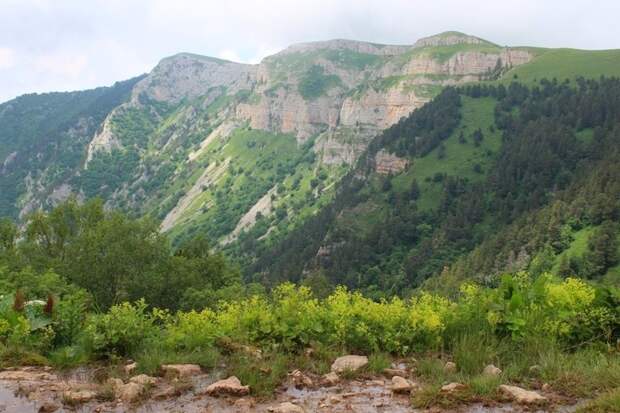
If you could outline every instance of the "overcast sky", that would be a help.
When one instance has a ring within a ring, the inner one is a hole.
[[[190,52],[244,62],[257,62],[262,58],[296,42],[337,38],[347,38],[383,43],[410,44],[420,37],[448,30],[456,30],[479,36],[503,45],[523,45],[595,49],[620,48],[620,0],[491,0],[487,1],[433,0],[197,0],[0,0],[0,102],[24,93],[84,89],[113,83],[148,71],[163,57],[180,52]]]

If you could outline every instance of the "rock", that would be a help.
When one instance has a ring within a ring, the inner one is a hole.
[[[500,385],[499,387],[500,391],[507,395],[512,399],[519,403],[527,404],[531,404],[544,403],[547,399],[538,393],[534,391],[529,391],[522,388],[516,386],[506,385]]]
[[[464,389],[466,386],[463,384],[455,382],[444,385],[444,386],[440,387],[442,392],[451,393]]]
[[[161,368],[166,376],[184,378],[196,375],[201,374],[202,370],[201,370],[200,366],[193,364],[171,364],[169,365],[162,365]]]
[[[340,380],[339,376],[335,373],[331,372],[326,374],[321,377],[321,383],[326,386],[335,386]]]
[[[128,375],[132,374],[136,369],[137,367],[137,363],[133,362],[124,366],[123,369],[124,373]]]
[[[122,400],[127,403],[131,403],[136,401],[141,397],[145,390],[145,386],[141,384],[135,382],[131,382],[121,386],[118,390],[118,397]]]
[[[544,383],[541,388],[542,391],[544,392],[548,392],[551,388],[551,387],[548,383]]]
[[[453,362],[446,362],[444,366],[444,371],[447,373],[456,373],[457,371],[457,365]]]
[[[409,393],[415,387],[414,383],[402,377],[398,376],[392,376],[392,383],[391,388],[392,392],[397,393]]]
[[[41,405],[38,410],[38,413],[52,413],[56,411],[61,408],[61,405],[52,401],[46,401],[41,404]]]
[[[299,389],[306,387],[312,387],[314,384],[311,378],[306,375],[299,370],[294,370],[293,372],[289,373],[289,377],[290,377],[295,387]]]
[[[503,371],[492,364],[490,364],[485,367],[483,371],[483,375],[491,377],[495,377],[500,376],[502,372]]]
[[[249,394],[249,386],[243,386],[237,377],[233,376],[226,379],[218,381],[208,386],[206,390],[206,394],[213,396],[218,396],[226,394],[237,396],[243,396]]]
[[[248,413],[254,411],[253,409],[255,405],[255,403],[254,399],[250,398],[243,398],[236,400],[233,405],[233,408],[234,406],[236,412],[243,413]]]
[[[136,383],[145,386],[152,386],[156,384],[158,380],[154,377],[149,376],[144,374],[140,374],[129,379],[129,382],[134,383]]]
[[[8,370],[0,372],[0,380],[21,381],[54,381],[58,380],[57,376],[46,372],[25,370]]]
[[[334,362],[331,367],[331,371],[337,373],[341,373],[345,371],[356,371],[364,367],[368,364],[368,359],[366,356],[348,355],[337,358]]]
[[[120,388],[124,385],[124,383],[121,379],[117,378],[109,378],[106,382],[106,384],[110,386],[115,392],[118,392]]]
[[[403,369],[395,368],[387,368],[383,370],[383,373],[389,378],[390,378],[394,376],[399,376],[404,377],[408,375],[407,371]]]
[[[271,408],[267,411],[274,413],[305,413],[305,411],[302,407],[289,402],[285,402],[283,403],[282,403],[278,406],[274,408]]]
[[[89,390],[68,390],[63,393],[63,400],[68,404],[79,404],[88,402],[92,400],[96,397],[96,392]]]
[[[176,388],[174,386],[170,385],[163,385],[165,386],[161,387],[154,392],[152,396],[155,399],[166,399],[177,396],[178,393]]]

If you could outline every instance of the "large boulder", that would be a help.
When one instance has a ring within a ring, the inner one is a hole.
[[[201,374],[202,370],[201,370],[200,366],[193,364],[170,364],[168,365],[162,365],[161,368],[165,375],[169,377],[175,377],[184,378],[196,375]]]
[[[545,397],[534,391],[529,391],[522,388],[516,386],[506,385],[500,385],[499,387],[500,391],[515,401],[519,403],[528,404],[539,404],[544,403],[548,400]]]
[[[337,373],[341,373],[347,371],[356,371],[364,367],[368,364],[368,358],[365,356],[351,355],[348,355],[337,358],[331,366],[331,371]]]
[[[236,376],[232,376],[226,379],[218,381],[208,386],[206,390],[206,393],[211,396],[229,395],[238,396],[244,396],[249,394],[249,386],[243,386],[240,381]]]

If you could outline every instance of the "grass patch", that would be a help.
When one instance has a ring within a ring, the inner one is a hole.
[[[367,370],[372,373],[377,374],[381,374],[385,369],[390,367],[392,359],[389,354],[385,353],[376,353],[370,355],[368,359]]]
[[[214,348],[198,349],[191,351],[177,351],[166,348],[160,345],[149,345],[136,356],[137,368],[137,372],[151,375],[158,374],[161,364],[184,364],[182,363],[196,364],[207,370],[212,369],[217,366],[220,361],[222,356],[218,350]]]
[[[291,361],[290,355],[282,354],[273,353],[265,355],[261,360],[245,354],[234,354],[228,359],[227,372],[230,375],[235,375],[245,385],[249,385],[251,394],[258,397],[262,397],[266,398],[272,396],[276,388],[283,382],[287,375]]]
[[[600,395],[595,399],[589,402],[585,405],[577,409],[575,413],[607,413],[620,412],[620,387],[613,390]]]
[[[579,76],[587,78],[597,78],[601,76],[620,76],[620,50],[602,50],[594,51],[570,49],[549,49],[542,52],[529,63],[516,67],[508,72],[502,77],[502,81],[509,82],[513,81],[516,74],[518,81],[529,83],[545,78],[550,79],[555,77],[559,80],[574,79]]]

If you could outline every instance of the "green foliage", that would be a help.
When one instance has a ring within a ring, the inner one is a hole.
[[[304,74],[299,83],[298,89],[303,98],[307,100],[313,100],[325,94],[328,90],[341,84],[341,81],[339,77],[335,75],[325,75],[323,66],[313,65]]]
[[[94,315],[87,321],[84,332],[86,347],[99,357],[122,356],[129,356],[135,353],[146,340],[152,339],[160,333],[156,323],[167,317],[165,313],[157,310],[148,313],[146,303],[142,300],[134,304],[124,303],[111,307],[108,313]]]

